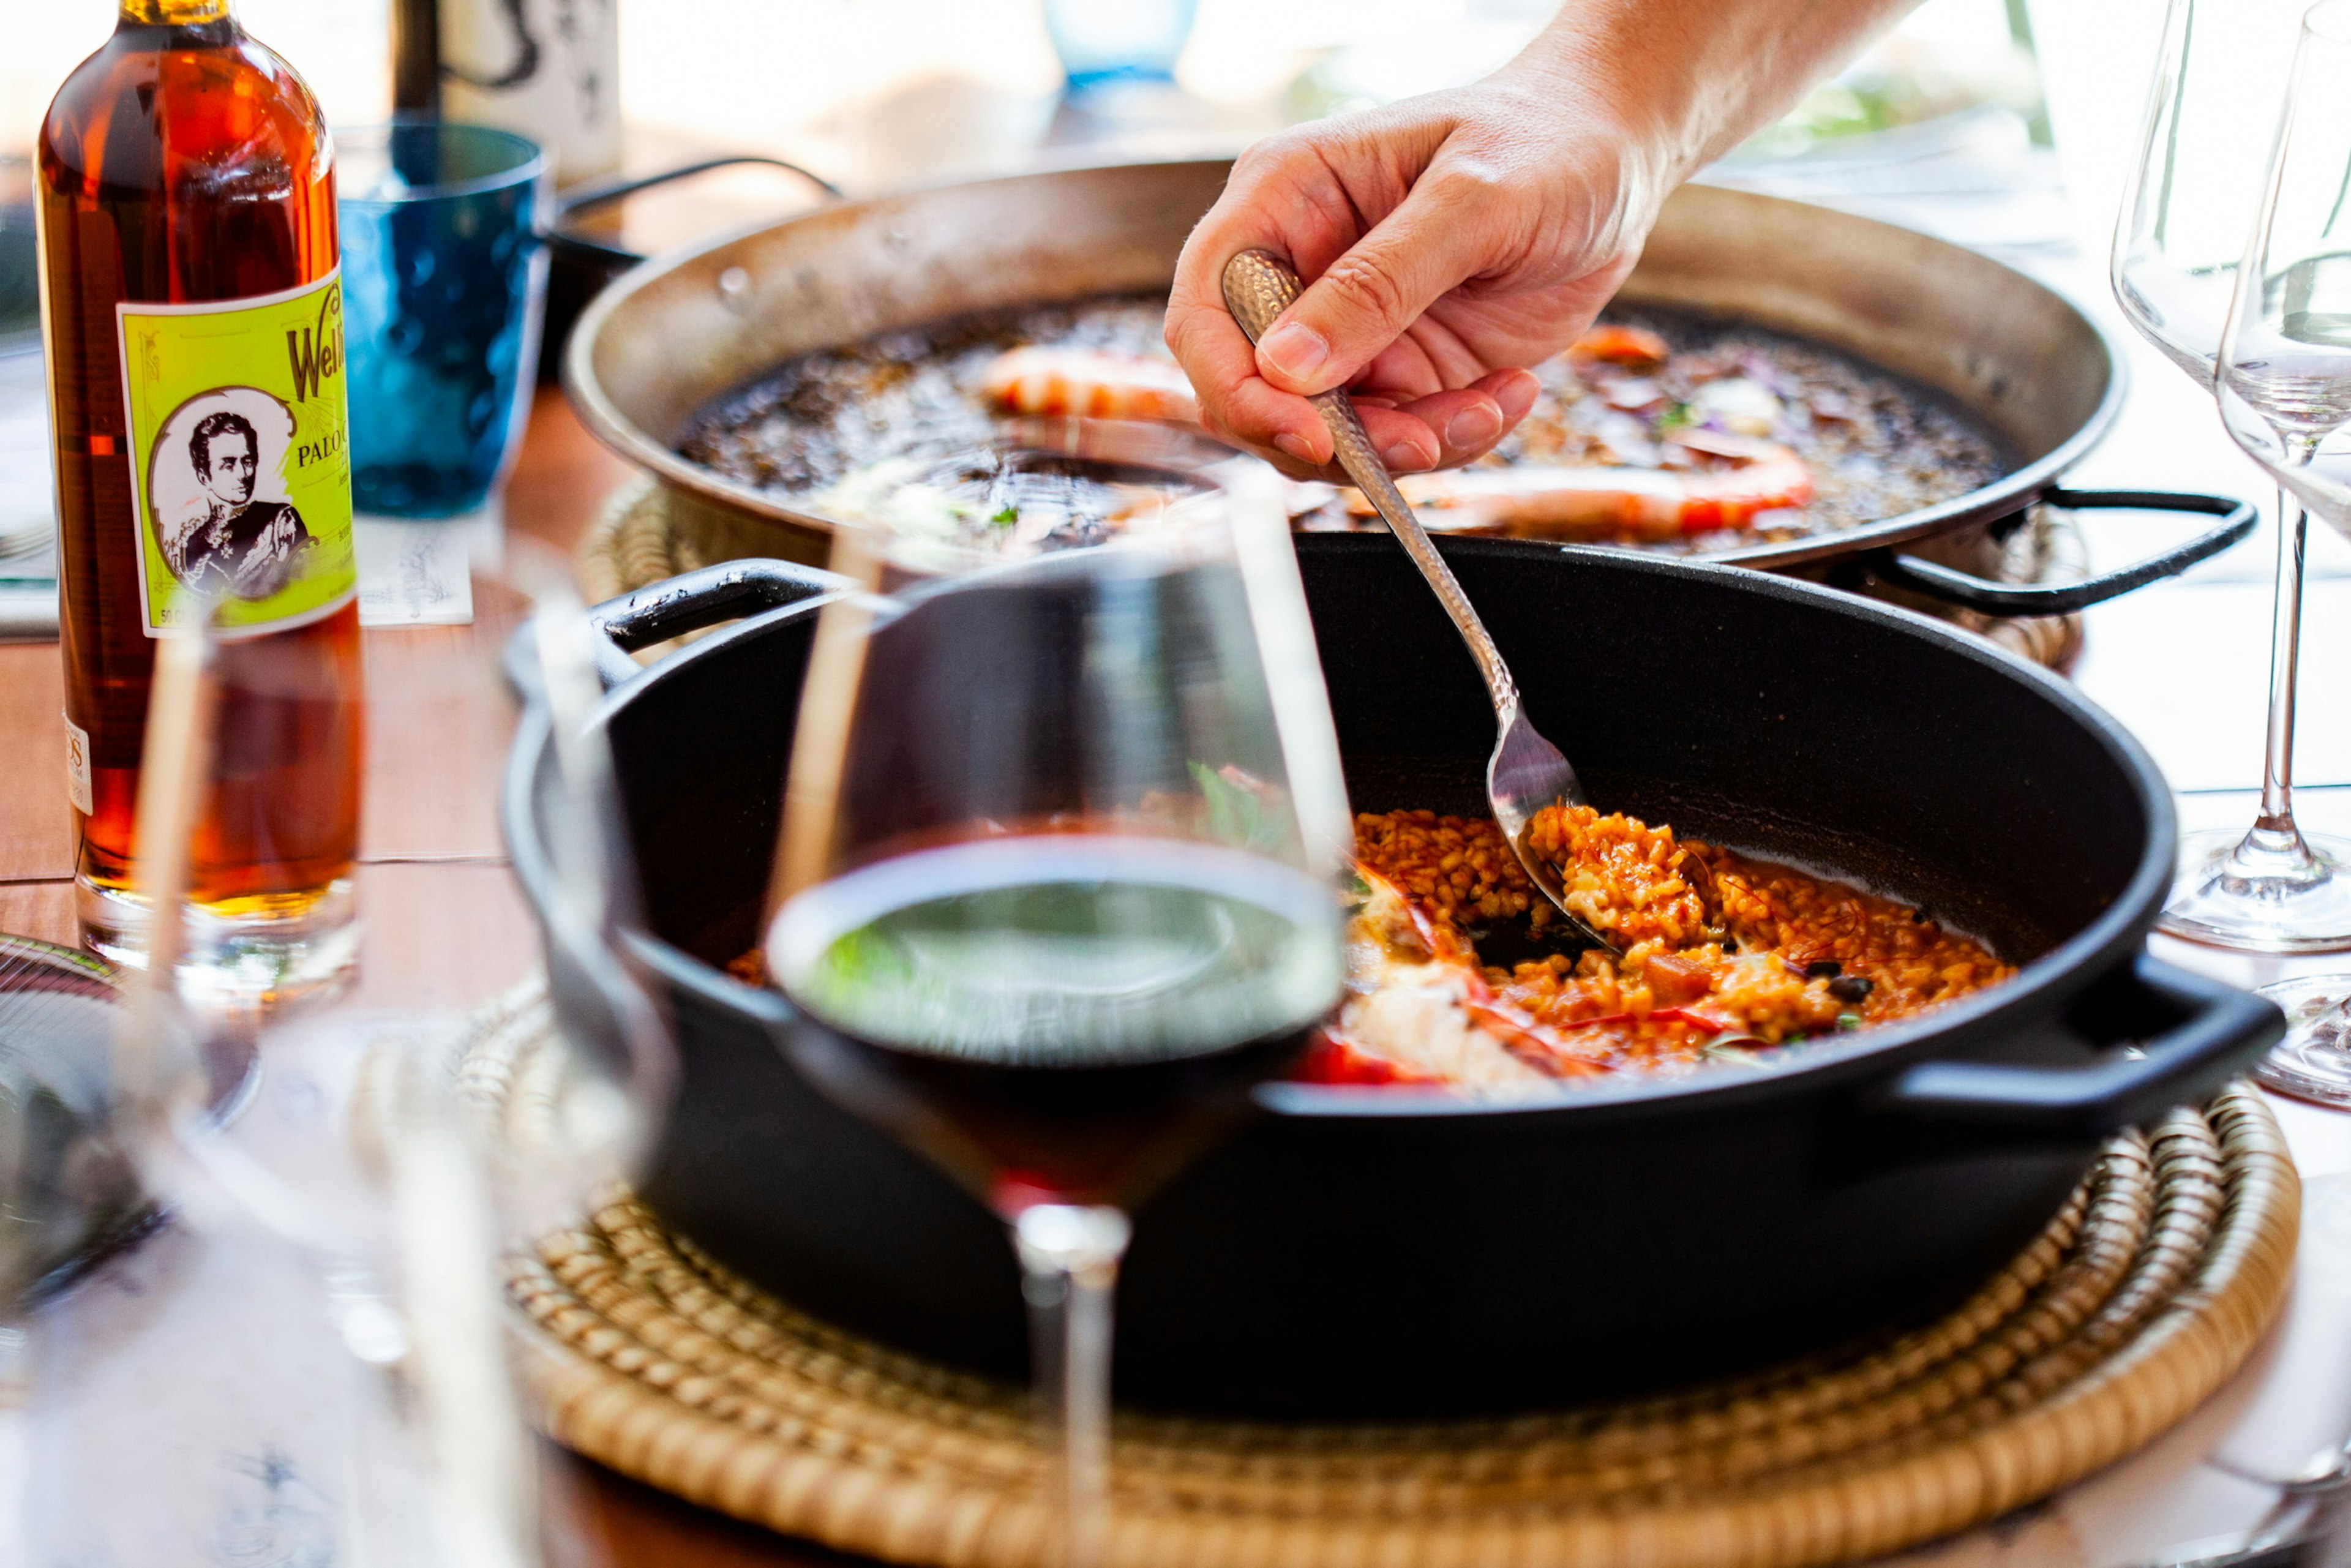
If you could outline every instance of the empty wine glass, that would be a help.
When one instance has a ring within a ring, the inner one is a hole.
[[[2351,0],[2324,0],[2305,14],[2256,224],[2248,241],[2219,356],[2217,389],[2224,421],[2233,438],[2308,509],[2351,535]],[[2301,977],[2265,988],[2288,1011],[2291,1033],[2259,1070],[2263,1081],[2286,1091],[2335,1104],[2351,1104],[2351,975]],[[2280,842],[2263,852],[2284,858],[2292,847]]]
[[[2142,130],[2137,180],[2116,224],[2110,276],[2116,300],[2136,329],[2199,383],[2210,385],[2247,233],[2256,214],[2262,188],[2248,172],[2265,165],[2274,124],[2247,107],[2271,101],[2286,81],[2304,0],[2170,0]]]
[[[827,607],[800,706],[779,863],[782,898],[766,946],[772,975],[800,1009],[792,1058],[829,1094],[933,1160],[1008,1224],[1024,1273],[1040,1412],[1052,1425],[1063,1568],[1093,1568],[1107,1547],[1112,1294],[1134,1205],[1247,1106],[1251,1087],[1284,1070],[1340,993],[1343,967],[1335,885],[1350,826],[1331,722],[1283,516],[1262,487],[1238,481],[1174,500],[1155,529]]]
[[[2210,386],[2245,245],[2261,204],[2262,187],[2248,172],[2264,166],[2270,127],[2247,107],[2269,101],[2284,83],[2294,53],[2302,0],[2236,0],[2219,9],[2209,0],[2171,0],[2144,127],[2137,183],[2117,225],[2110,273],[2116,298],[2136,329],[2183,371]],[[2179,878],[2160,925],[2175,936],[2239,949],[2286,953],[2351,949],[2351,842],[2304,833],[2294,820],[2292,775],[2306,517],[2292,486],[2281,486],[2269,710],[2261,806],[2252,829],[2194,834],[2183,841]]]

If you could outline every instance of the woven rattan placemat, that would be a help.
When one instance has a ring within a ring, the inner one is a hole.
[[[1408,1426],[1290,1426],[1122,1416],[1116,1431],[1114,1563],[1137,1568],[1431,1568],[1446,1564],[1788,1568],[1868,1558],[1979,1522],[2043,1496],[2145,1444],[2201,1401],[2239,1365],[2277,1308],[2292,1271],[2300,1184],[2273,1115],[2251,1087],[2241,1086],[2117,1140],[2043,1235],[1970,1301],[1936,1323],[1885,1343],[1670,1396],[1504,1420]],[[1011,1568],[1043,1562],[1047,1525],[1023,1392],[915,1360],[816,1321],[735,1276],[626,1195],[616,1195],[583,1229],[553,1236],[512,1268],[511,1295],[535,1328],[527,1362],[546,1430],[579,1452],[690,1500],[839,1548],[903,1563]],[[554,1039],[544,995],[527,989],[482,1019],[463,1070],[467,1091],[488,1116],[528,1117],[534,1064]]]
[[[726,559],[790,551],[799,559],[808,541],[705,507],[679,509],[671,493],[647,475],[626,483],[611,496],[579,546],[579,569],[585,599],[595,603],[677,574]],[[1980,528],[1910,548],[1924,556],[2001,583],[2072,582],[2087,575],[2085,543],[2070,513],[2037,506],[2023,525],[1999,538]],[[1880,596],[1949,620],[2022,656],[2056,670],[2067,668],[2083,645],[2080,615],[2009,618],[1942,606],[1916,595],[1887,590]],[[651,663],[672,644],[642,650],[639,659]]]

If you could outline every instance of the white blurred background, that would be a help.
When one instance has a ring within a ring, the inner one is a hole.
[[[855,191],[1018,165],[1054,141],[1098,137],[1100,127],[1055,123],[1061,73],[1037,0],[620,0],[622,97],[633,167],[702,150],[758,151],[791,156]],[[1144,154],[1227,148],[1296,120],[1472,79],[1506,58],[1549,15],[1552,0],[1204,0],[1176,74],[1182,95],[1136,106],[1120,129],[1123,150]],[[1903,78],[1891,107],[1896,118],[1968,101],[1997,101],[2029,121],[2038,103],[2029,60],[2018,68],[2022,2],[1965,0],[1928,0],[1877,57]],[[389,107],[388,0],[241,0],[246,26],[299,68],[337,122],[381,120]],[[0,56],[0,152],[24,151],[58,80],[101,40],[114,19],[105,0],[10,0],[9,48]],[[2098,74],[2129,78],[2127,120],[2136,117],[2138,37],[2151,41],[2160,7],[2118,0],[2064,0],[2064,30],[2105,36],[2132,56],[2127,68],[2104,48]],[[1814,124],[1853,114],[1851,92],[1806,106]],[[1890,106],[1864,85],[1863,117]],[[1776,152],[1802,148],[1807,131],[1775,138]],[[2056,29],[2053,2],[2032,16]]]

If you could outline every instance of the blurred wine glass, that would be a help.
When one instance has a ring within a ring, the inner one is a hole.
[[[113,1130],[114,1089],[110,1046],[120,1002],[110,967],[89,955],[26,938],[0,935],[0,1421],[17,1404],[28,1358],[26,1320],[47,1300],[147,1228],[152,1218],[135,1169]],[[0,1524],[10,1511],[0,1488]]]
[[[618,1024],[592,1040],[560,1040],[533,1058],[528,1089],[501,1097],[496,1117],[458,1092],[472,1012],[517,980],[466,952],[464,913],[444,902],[367,926],[351,981],[333,997],[312,992],[249,1007],[172,981],[186,923],[158,916],[148,971],[133,979],[116,1051],[124,1139],[151,1185],[201,1229],[275,1237],[306,1255],[350,1364],[356,1457],[347,1462],[340,1526],[369,1560],[408,1568],[517,1568],[539,1561],[546,1518],[537,1449],[514,1385],[505,1261],[553,1228],[577,1223],[611,1182],[631,1176],[667,1109],[669,1036],[633,974],[606,959],[597,968]],[[590,632],[563,563],[509,540],[504,563],[472,572],[470,624],[397,632],[395,652],[434,746],[492,766],[454,770],[486,797],[514,716],[508,668],[523,672],[554,734],[562,831],[549,847],[559,889],[548,940],[592,950],[627,906],[608,768],[591,717],[600,695]],[[242,669],[193,614],[191,631],[161,641],[139,810],[140,885],[158,911],[180,911],[188,874],[188,825],[198,818],[216,758],[255,743],[233,728],[256,705],[235,700]]]
[[[1246,1109],[1255,1084],[1285,1070],[1339,994],[1343,970],[1335,884],[1349,826],[1334,739],[1284,517],[1268,493],[1239,481],[1172,500],[1154,528],[830,605],[819,628],[795,740],[768,963],[803,1016],[791,1044],[794,1062],[830,1095],[934,1161],[1006,1222],[1024,1273],[1040,1411],[1054,1436],[1061,1565],[1093,1568],[1107,1549],[1112,1295],[1134,1205]]]
[[[2310,511],[2351,536],[2351,0],[2324,0],[2305,15],[2270,165],[2219,352],[2217,391],[2230,434]],[[2264,988],[2288,1010],[2290,1034],[2258,1070],[2263,1082],[2337,1106],[2351,1101],[2351,974],[2300,977]]]
[[[144,1208],[133,1173],[108,1130],[114,1100],[110,1045],[120,1002],[110,967],[86,954],[24,937],[0,935],[0,1325],[75,1275],[140,1223]]]
[[[2268,125],[2248,107],[2272,101],[2288,76],[2301,6],[2271,0],[2171,0],[2147,110],[2136,183],[2117,225],[2111,263],[2113,292],[2131,324],[2186,372],[2210,386],[2263,189],[2256,172],[2266,166]],[[2181,844],[2180,874],[2160,924],[2173,935],[2231,948],[2282,953],[2351,950],[2351,842],[2304,833],[2294,819],[2292,775],[2307,518],[2295,484],[2281,486],[2269,707],[2261,806],[2252,829],[2192,834]]]

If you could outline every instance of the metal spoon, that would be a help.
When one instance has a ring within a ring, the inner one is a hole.
[[[1501,655],[1457,580],[1395,486],[1344,390],[1334,389],[1310,398],[1332,434],[1338,464],[1364,492],[1421,571],[1468,647],[1488,686],[1499,733],[1486,774],[1489,807],[1529,876],[1575,928],[1612,953],[1620,949],[1566,907],[1559,873],[1531,852],[1525,837],[1534,813],[1552,803],[1586,804],[1586,796],[1570,762],[1525,717],[1518,688]],[[1225,303],[1253,344],[1301,291],[1301,279],[1287,261],[1265,250],[1250,249],[1233,256],[1221,276]]]

